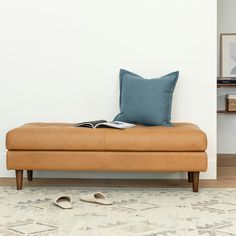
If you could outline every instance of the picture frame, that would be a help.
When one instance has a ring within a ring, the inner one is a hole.
[[[236,33],[224,33],[220,35],[220,77],[223,78],[232,79],[236,79]]]

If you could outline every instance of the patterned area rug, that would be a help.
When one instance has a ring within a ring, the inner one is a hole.
[[[169,236],[176,235],[180,236],[184,235],[189,236],[193,235],[214,236],[236,235],[236,189],[200,189],[200,193],[194,193],[189,189],[163,189],[145,188],[141,189],[119,188],[63,188],[53,187],[47,188],[31,187],[27,187],[22,191],[17,191],[12,187],[0,187],[0,235],[12,236],[19,235],[51,235],[102,236],[106,235],[111,236],[115,235],[124,236]],[[114,205],[110,206],[104,206],[82,202],[78,199],[80,195],[90,193],[95,191],[101,191],[114,200]],[[73,209],[65,210],[59,208],[52,204],[52,200],[56,196],[62,194],[70,194],[73,198]]]

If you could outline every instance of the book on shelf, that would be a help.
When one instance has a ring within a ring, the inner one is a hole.
[[[230,78],[218,77],[217,79],[217,83],[218,85],[222,85],[227,84],[225,85],[229,84],[236,85],[236,78]]]

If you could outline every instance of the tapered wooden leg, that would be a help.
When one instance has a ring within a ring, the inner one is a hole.
[[[193,186],[193,192],[198,192],[199,180],[199,172],[193,172],[193,184],[192,182]]]
[[[189,183],[193,182],[193,172],[188,172],[188,182],[191,182]]]
[[[33,171],[31,170],[27,170],[27,175],[28,181],[32,181],[33,177]]]
[[[16,184],[17,190],[22,190],[23,175],[23,170],[15,170],[16,176]]]

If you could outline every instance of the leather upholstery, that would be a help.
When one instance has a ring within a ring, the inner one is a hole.
[[[42,151],[109,151],[112,153],[116,151],[130,151],[135,152],[139,151],[146,152],[150,152],[154,151],[161,152],[180,152],[184,151],[193,152],[204,152],[207,147],[207,139],[205,133],[199,129],[196,125],[187,123],[178,123],[174,124],[174,127],[152,126],[136,126],[138,127],[123,130],[103,128],[94,129],[84,128],[79,128],[75,127],[71,124],[55,123],[30,123],[9,131],[6,140],[6,146],[8,150],[24,150],[31,151],[35,150]],[[145,156],[144,152],[142,155]]]
[[[206,171],[207,167],[207,157],[205,152],[105,152],[99,151],[95,152],[87,151],[83,151],[79,152],[75,151],[8,151],[7,156],[7,169],[16,169],[20,170],[24,169],[33,170],[70,170],[93,171],[152,171]]]

